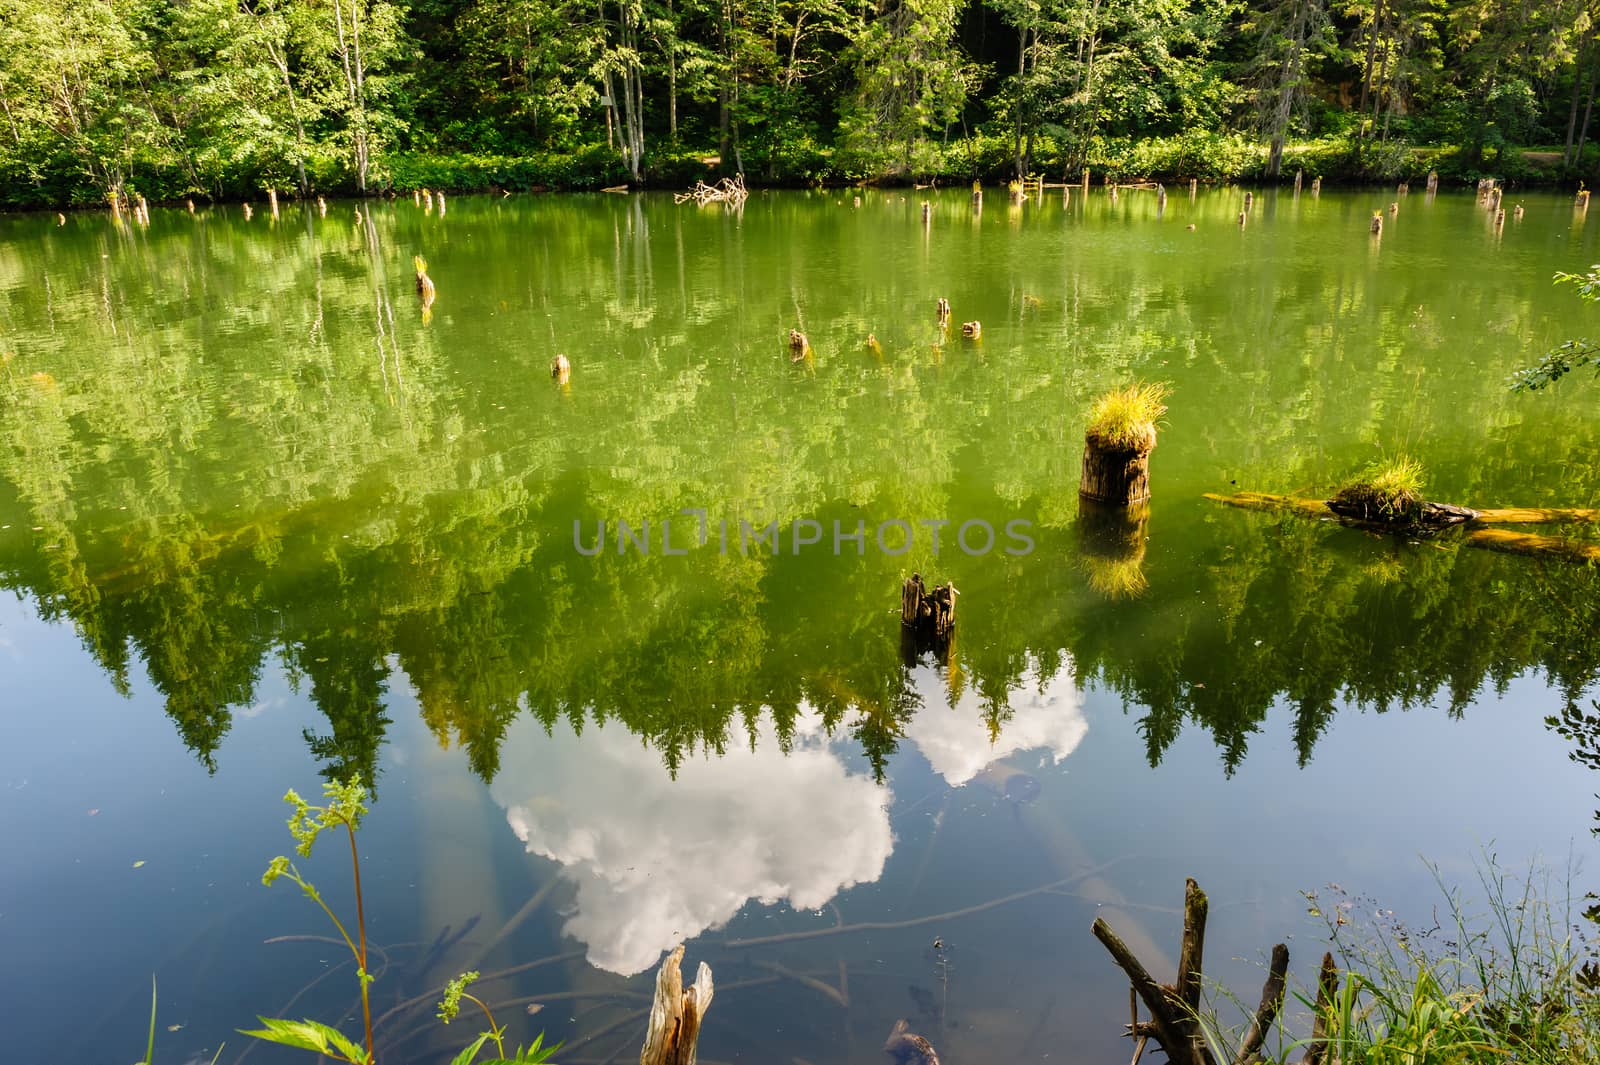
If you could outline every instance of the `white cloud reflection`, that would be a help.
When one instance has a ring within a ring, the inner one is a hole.
[[[784,755],[769,722],[762,720],[753,751],[736,733],[724,756],[688,758],[673,780],[657,752],[618,724],[587,728],[580,739],[563,724],[550,737],[528,716],[511,727],[491,793],[527,850],[561,864],[561,875],[576,885],[576,901],[562,933],[585,943],[591,965],[627,976],[647,970],[673,945],[725,924],[750,900],[813,911],[856,884],[878,880],[893,848],[888,788],[850,771],[822,734],[815,714],[803,714],[792,751]],[[967,692],[950,708],[941,674],[919,666],[912,678],[925,703],[907,727],[907,736],[950,786],[968,783],[991,763],[1019,751],[1042,749],[1058,763],[1073,751],[1088,730],[1070,662],[1042,685],[1034,668],[1009,698],[1013,714],[992,744],[977,693]]]
[[[1004,723],[998,737],[991,741],[979,694],[970,687],[964,691],[954,707],[949,706],[943,671],[922,665],[913,670],[912,681],[925,704],[907,726],[906,735],[947,783],[954,787],[968,783],[989,765],[1014,753],[1043,748],[1056,764],[1070,755],[1087,733],[1082,692],[1077,686],[1072,662],[1067,658],[1048,681],[1041,683],[1037,663],[1026,672],[1022,685],[1007,694],[1011,715]]]
[[[847,772],[841,758],[816,736],[798,737],[791,754],[783,754],[769,725],[763,724],[753,751],[734,740],[723,757],[687,759],[673,781],[656,751],[618,725],[587,729],[580,739],[561,727],[552,738],[527,717],[511,729],[502,751],[502,767],[490,791],[528,851],[555,860],[577,888],[576,909],[562,931],[586,944],[588,960],[597,967],[628,976],[651,968],[671,945],[728,922],[750,899],[813,910],[826,904],[838,891],[879,878],[893,846],[888,815],[889,791],[866,776]]]

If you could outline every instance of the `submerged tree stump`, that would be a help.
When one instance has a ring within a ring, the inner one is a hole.
[[[712,1001],[714,988],[711,970],[703,960],[699,964],[694,985],[683,987],[680,966],[685,948],[680,944],[663,961],[659,970],[645,1041],[641,1052],[640,1065],[695,1065],[698,1037],[702,1020]]]
[[[940,1065],[940,1061],[930,1041],[924,1037],[909,1030],[909,1022],[900,1018],[893,1027],[883,1047],[885,1053],[889,1054],[898,1065]]]
[[[956,598],[960,593],[950,582],[928,590],[919,573],[914,573],[903,582],[901,621],[905,628],[942,638],[947,637],[954,628]]]

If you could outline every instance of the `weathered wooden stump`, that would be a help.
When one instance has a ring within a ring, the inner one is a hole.
[[[937,300],[936,307],[937,320],[941,329],[948,327],[951,317],[951,310],[949,302],[946,298],[941,297]]]
[[[1302,188],[1303,170],[1297,169],[1295,174],[1293,187],[1296,195],[1300,193]]]
[[[564,354],[557,354],[552,361],[550,369],[551,377],[559,383],[564,384],[570,379],[571,367],[568,357]]]
[[[416,290],[426,303],[431,303],[436,294],[435,284],[427,272],[427,264],[425,259],[419,255],[414,257],[414,265]]]
[[[1087,434],[1083,455],[1079,493],[1082,498],[1098,502],[1122,506],[1144,503],[1150,499],[1149,476],[1149,456],[1154,443],[1153,436],[1148,448],[1110,447]]]
[[[1313,179],[1311,190],[1313,197],[1318,197],[1320,194],[1322,180],[1320,176]]]
[[[942,638],[947,637],[954,628],[956,599],[960,593],[950,582],[928,590],[919,573],[914,573],[903,582],[901,619],[903,627]]]
[[[1374,212],[1370,226],[1370,231],[1373,236],[1381,236],[1383,229],[1383,220],[1381,212]]]
[[[278,197],[275,188],[269,187],[267,190],[269,202],[270,213],[275,218],[279,217]]]
[[[926,225],[931,222],[932,208],[931,203],[927,201],[923,201],[921,205],[921,212],[922,222]]]
[[[799,362],[811,356],[813,352],[806,335],[800,331],[791,329],[788,336],[788,344],[792,362]]]
[[[1244,196],[1243,203],[1245,211],[1250,210],[1253,204],[1253,193],[1250,191],[1245,191]]]
[[[1427,192],[1431,194],[1437,192],[1439,178],[1438,177],[1437,171],[1430,171],[1427,180]]]
[[[704,961],[700,961],[693,986],[684,987],[680,967],[685,948],[680,944],[663,961],[659,969],[646,1037],[641,1053],[640,1065],[695,1065],[698,1038],[703,1018],[713,999],[714,987],[711,969]]]
[[[1580,190],[1577,194],[1575,202],[1575,207],[1582,209],[1586,209],[1589,202],[1589,190]]]
[[[963,338],[971,340],[976,340],[981,338],[982,328],[980,321],[975,320],[962,323],[961,330]]]
[[[1248,218],[1248,214],[1245,210],[1238,213],[1238,224],[1240,228],[1244,228],[1247,226]]]

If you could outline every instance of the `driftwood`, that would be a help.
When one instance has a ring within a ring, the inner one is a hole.
[[[675,203],[681,204],[691,200],[700,205],[712,203],[722,203],[734,206],[742,205],[748,197],[743,174],[728,178],[724,178],[714,185],[708,185],[703,181],[697,181],[694,187],[686,192],[674,194]]]
[[[1154,1039],[1174,1065],[1218,1065],[1218,1057],[1205,1038],[1199,1017],[1205,928],[1209,901],[1192,878],[1186,881],[1183,932],[1177,978],[1173,984],[1159,984],[1104,919],[1095,919],[1092,930],[1130,980],[1134,1011],[1126,1034],[1137,1040],[1140,1051],[1146,1041]],[[1275,1022],[1283,1000],[1289,956],[1285,944],[1275,945],[1262,997],[1240,1049],[1232,1059],[1233,1065],[1247,1065],[1256,1061],[1262,1043]],[[1147,1023],[1138,1020],[1137,1002],[1142,1000],[1151,1018]]]
[[[680,943],[664,960],[658,972],[654,1000],[650,1011],[648,1027],[639,1065],[695,1065],[698,1037],[703,1016],[711,1004],[714,988],[711,970],[704,961],[699,962],[694,985],[684,988],[680,968],[684,948]]]
[[[910,629],[926,631],[937,637],[946,637],[953,628],[956,602],[959,591],[950,583],[927,589],[919,573],[913,573],[902,585],[902,625]]]
[[[1546,556],[1581,562],[1600,562],[1600,543],[1521,532],[1497,526],[1527,524],[1600,524],[1600,508],[1496,508],[1475,510],[1444,504],[1428,503],[1427,507],[1437,508],[1440,516],[1453,519],[1445,527],[1458,526],[1462,529],[1461,542],[1471,547],[1530,556]],[[1244,509],[1286,512],[1314,519],[1326,519],[1333,515],[1354,526],[1416,535],[1428,532],[1408,526],[1397,527],[1337,513],[1330,501],[1243,491],[1234,495],[1205,494],[1203,498]],[[1460,514],[1469,516],[1453,521]]]

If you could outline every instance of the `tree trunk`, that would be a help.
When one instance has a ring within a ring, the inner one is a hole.
[[[1573,164],[1581,169],[1582,165],[1583,152],[1591,116],[1597,68],[1600,68],[1600,63],[1591,63],[1586,84],[1584,114],[1579,137],[1574,156]]]
[[[1125,506],[1145,502],[1150,498],[1149,479],[1149,450],[1115,450],[1103,447],[1092,440],[1086,440],[1082,461],[1080,496],[1094,501]]]
[[[1581,63],[1574,68],[1574,77],[1572,89],[1563,155],[1563,166],[1570,166],[1576,128],[1579,99],[1584,72]]]

